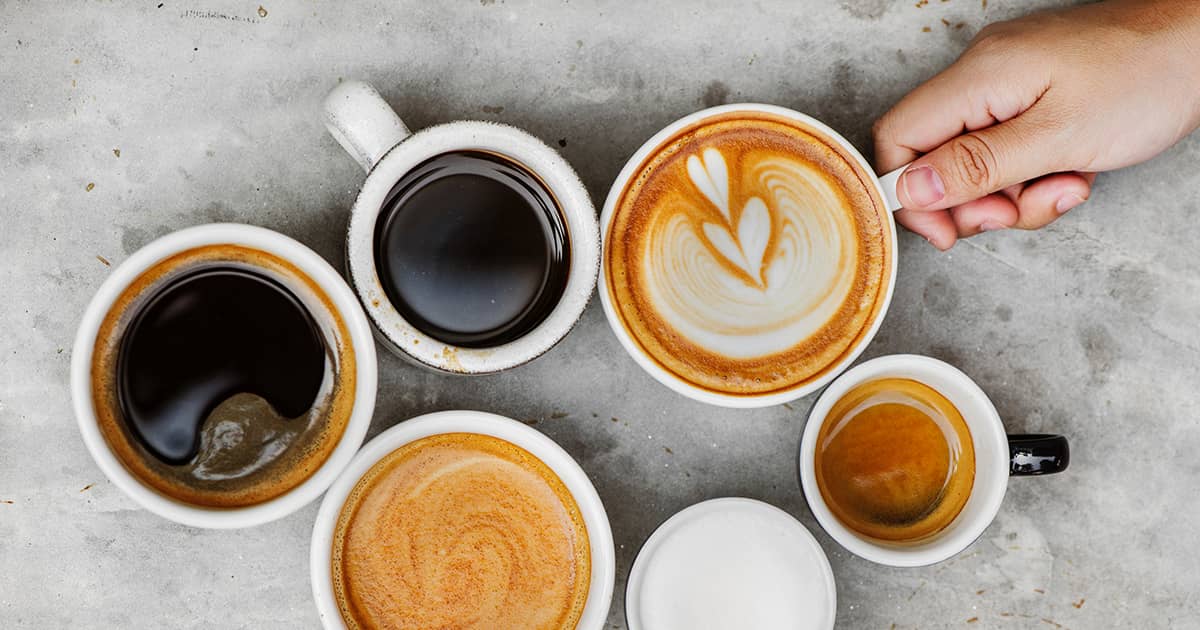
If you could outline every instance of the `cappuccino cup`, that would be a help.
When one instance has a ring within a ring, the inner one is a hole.
[[[523,364],[546,352],[565,336],[581,316],[595,286],[599,263],[599,234],[589,194],[569,164],[544,142],[512,126],[480,121],[449,122],[412,133],[374,88],[363,82],[346,80],[333,89],[325,100],[326,128],[368,174],[351,211],[346,246],[348,276],[382,344],[399,356],[436,371],[459,374],[488,374]]]
[[[896,228],[891,212],[899,208],[895,189],[900,170],[879,178],[855,148],[834,130],[809,116],[781,107],[758,104],[734,104],[705,109],[675,121],[649,139],[627,162],[611,188],[601,215],[604,251],[598,289],[607,320],[622,345],[643,369],[668,388],[697,401],[728,407],[761,407],[787,402],[818,390],[854,361],[875,335],[891,300],[896,275]]]
[[[999,511],[1010,476],[1034,476],[1062,472],[1069,465],[1069,445],[1065,436],[1048,434],[1007,434],[997,411],[983,390],[963,372],[940,360],[918,355],[889,355],[861,363],[840,376],[819,396],[811,411],[801,439],[798,461],[802,489],[814,517],[833,539],[855,555],[880,564],[901,567],[925,566],[945,560],[964,550],[981,535]]]
[[[232,528],[257,525],[288,515],[320,496],[348,463],[366,436],[373,411],[377,381],[375,349],[370,327],[352,291],[333,268],[307,246],[274,231],[249,225],[211,224],[181,230],[152,241],[113,269],[88,305],[77,332],[71,358],[71,386],[74,411],[86,447],[103,473],[123,492],[148,511],[193,527]]]
[[[614,587],[615,557],[613,538],[604,507],[586,474],[568,453],[543,434],[519,422],[490,413],[457,410],[429,414],[404,421],[378,435],[364,447],[326,494],[314,525],[310,554],[312,589],[323,626],[329,630],[364,627],[549,628],[602,629],[605,625]]]

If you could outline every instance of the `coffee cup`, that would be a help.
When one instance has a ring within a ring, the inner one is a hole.
[[[813,405],[801,440],[798,460],[801,485],[811,511],[828,534],[843,547],[862,558],[884,565],[903,567],[925,566],[945,560],[964,550],[980,536],[998,513],[1010,476],[1044,475],[1063,471],[1069,463],[1069,445],[1064,436],[1047,434],[1007,435],[1000,416],[983,390],[965,373],[940,360],[918,355],[891,355],[873,359],[852,368],[833,381]],[[865,533],[863,527],[852,527],[836,514],[847,512],[828,500],[817,461],[836,439],[854,442],[843,448],[870,468],[847,483],[858,492],[879,493],[874,507],[898,498],[911,499],[919,476],[934,468],[939,476],[936,497],[918,510],[876,510],[888,517],[877,519],[878,531],[906,532],[934,517],[946,521],[912,539]],[[956,470],[916,462],[921,471],[910,471],[881,461],[914,463],[913,449],[919,440],[905,416],[915,410],[930,417],[950,441],[940,443],[941,457],[950,449],[958,458],[957,464],[973,476],[963,478],[962,501],[948,514],[938,509],[960,492],[954,489]],[[889,388],[855,399],[855,392],[869,391],[874,383],[906,383],[923,390],[944,404]],[[870,444],[871,429],[858,430],[845,420],[864,418],[874,405],[893,405],[871,419],[880,423]],[[955,445],[954,427],[966,440]],[[945,404],[946,414],[934,410]]]
[[[601,218],[604,251],[598,290],[607,320],[623,347],[646,372],[670,389],[700,402],[729,407],[761,407],[787,402],[819,390],[856,359],[878,330],[892,297],[896,270],[896,183],[901,170],[879,177],[849,141],[816,119],[780,106],[746,103],[707,108],[673,122],[646,141],[625,164],[607,196]]]
[[[367,83],[346,80],[333,89],[325,100],[326,128],[368,174],[351,211],[346,248],[348,276],[383,345],[420,366],[455,374],[487,374],[520,365],[545,353],[566,335],[580,317],[595,286],[599,261],[599,235],[591,198],[572,168],[558,153],[532,135],[510,126],[484,121],[460,121],[437,125],[412,133],[380,95]]]
[[[605,509],[586,474],[568,453],[540,432],[508,418],[477,411],[443,411],[407,420],[381,433],[366,444],[326,494],[314,525],[310,552],[312,588],[322,623],[328,629],[346,628],[345,615],[362,614],[356,625],[397,624],[415,627],[480,624],[484,627],[577,627],[586,630],[604,628],[614,586],[615,550]],[[586,538],[562,563],[556,545],[565,522],[576,544]],[[546,501],[566,507],[566,515],[543,505]],[[535,623],[526,615],[546,614]],[[406,619],[386,619],[389,611]],[[559,489],[547,495],[549,483]]]
[[[75,338],[71,367],[72,399],[85,446],[105,476],[140,506],[168,519],[194,527],[231,528],[258,525],[290,514],[319,496],[349,462],[364,439],[373,413],[377,379],[375,351],[369,325],[354,295],[338,273],[315,252],[289,237],[261,227],[236,224],[209,224],[176,231],[146,245],[112,270],[88,305]]]

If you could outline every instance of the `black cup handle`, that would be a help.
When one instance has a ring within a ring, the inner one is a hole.
[[[1051,474],[1061,472],[1067,468],[1070,460],[1070,452],[1067,438],[1061,435],[1047,434],[1009,434],[1008,438],[1010,458],[1010,476],[1027,476]]]

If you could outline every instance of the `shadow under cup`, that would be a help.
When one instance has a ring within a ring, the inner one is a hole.
[[[354,299],[343,283],[336,298],[326,290],[328,279],[317,280],[289,258],[253,246],[227,242],[205,242],[205,235],[225,231],[304,247],[272,232],[248,226],[212,225],[180,231],[144,248],[165,250],[125,283],[100,317],[94,337],[84,340],[90,311],[77,343],[91,343],[87,369],[89,402],[101,441],[122,469],[140,485],[168,501],[167,505],[119,483],[144,505],[178,520],[205,526],[238,526],[283,515],[277,500],[307,484],[313,497],[312,480],[340,447],[342,460],[361,442],[360,426],[348,431],[351,421],[374,402],[361,388],[366,384],[373,394],[374,373],[360,375],[360,360],[374,361],[373,348],[362,349],[366,325],[359,312],[344,316],[338,305]],[[162,242],[196,241],[193,247],[172,248]],[[114,477],[95,445],[88,441],[98,462]],[[320,484],[330,482],[333,471],[324,471]],[[195,509],[215,511],[213,517],[199,516]],[[353,445],[343,445],[351,432],[358,436]],[[254,516],[234,514],[254,506]]]

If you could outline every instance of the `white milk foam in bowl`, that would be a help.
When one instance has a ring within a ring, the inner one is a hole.
[[[647,541],[636,560],[627,587],[626,608],[628,625],[632,630],[771,629],[828,629],[834,626],[836,599],[833,575],[824,552],[804,526],[787,513],[765,503],[749,499],[729,498],[703,502],[681,511],[661,526]]]

